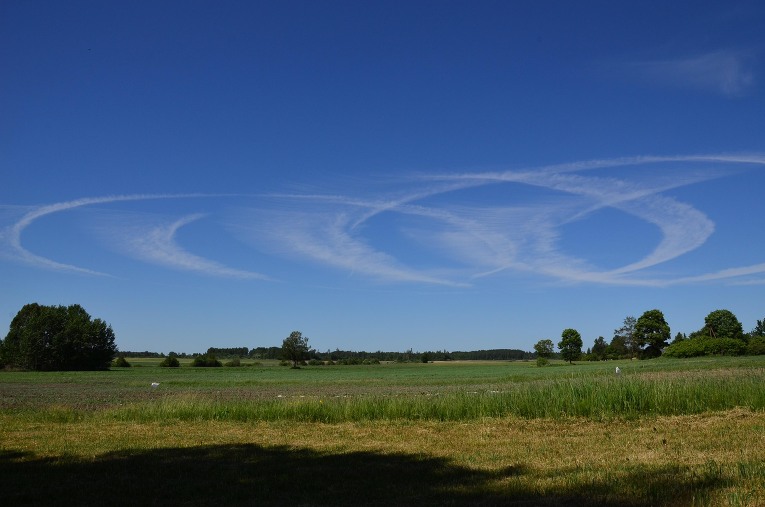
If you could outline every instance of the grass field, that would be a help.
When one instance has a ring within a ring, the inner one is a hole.
[[[180,504],[185,505],[554,505],[765,505],[765,358],[720,358],[630,361],[537,367],[531,362],[466,362],[305,367],[296,371],[270,362],[238,368],[158,368],[158,360],[128,359],[135,367],[104,372],[0,372],[0,484],[10,505]]]

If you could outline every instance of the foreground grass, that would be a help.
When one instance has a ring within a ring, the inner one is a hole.
[[[250,423],[205,421],[135,423],[84,421],[66,424],[26,424],[13,417],[0,416],[0,484],[10,505],[101,505],[105,500],[116,505],[156,504],[201,505],[213,502],[228,505],[574,505],[760,505],[765,502],[765,415],[737,409],[717,415],[660,417],[647,421],[595,422],[580,418],[562,421],[492,418],[466,422],[379,422],[338,424],[267,422]]]

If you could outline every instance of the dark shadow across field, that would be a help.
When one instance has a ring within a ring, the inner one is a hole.
[[[538,492],[528,485],[541,478],[576,473],[572,470],[536,471],[519,464],[494,473],[454,465],[443,459],[405,454],[383,454],[363,452],[324,454],[312,450],[260,446],[248,444],[176,448],[108,453],[87,461],[68,458],[46,459],[19,452],[0,451],[0,485],[5,505],[65,506],[138,505],[211,505],[234,506],[261,505],[338,505],[342,506],[373,505],[415,506],[584,505],[615,506],[664,505],[690,505],[694,495],[704,497],[714,489],[727,486],[720,477],[678,473],[677,469],[648,469],[636,467],[610,482],[573,482],[566,490]]]

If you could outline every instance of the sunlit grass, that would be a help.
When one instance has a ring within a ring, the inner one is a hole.
[[[301,422],[172,421],[136,422],[82,420],[65,424],[29,424],[12,417],[0,416],[0,441],[4,450],[32,453],[19,461],[13,461],[0,482],[17,479],[25,462],[47,467],[42,460],[53,459],[56,467],[42,469],[55,481],[60,478],[56,470],[87,470],[111,488],[141,483],[140,492],[131,493],[131,500],[150,501],[150,495],[173,493],[180,503],[194,503],[188,491],[200,492],[200,483],[211,490],[206,494],[232,505],[285,504],[355,505],[363,491],[377,495],[364,503],[408,505],[471,504],[507,505],[514,500],[531,505],[761,505],[765,498],[765,413],[734,409],[717,415],[675,416],[605,422],[576,418],[562,420],[507,418],[489,418],[470,421],[378,421],[332,424]],[[309,490],[297,493],[297,499],[248,486],[254,474],[285,488],[287,478],[301,480]],[[345,484],[343,497],[317,496],[329,486],[323,481],[348,477],[348,467],[356,467],[353,484]],[[421,490],[408,490],[418,484],[417,472],[436,482],[421,484]],[[148,475],[158,473],[173,479],[174,485]],[[297,466],[283,468],[265,455]],[[410,483],[403,487],[400,481],[414,473]],[[37,476],[35,489],[47,490]],[[84,477],[68,488],[81,488]],[[85,504],[94,505],[103,499],[95,498]]]

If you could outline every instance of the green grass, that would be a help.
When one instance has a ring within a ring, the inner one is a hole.
[[[244,368],[177,368],[141,367],[104,372],[0,373],[0,409],[36,420],[72,420],[86,417],[124,421],[195,420],[344,422],[384,420],[416,420],[455,421],[494,417],[549,418],[582,417],[597,420],[696,414],[742,407],[754,411],[765,410],[765,358],[721,358],[714,360],[661,360],[634,362],[585,363],[572,366],[559,363],[541,369],[530,363],[489,363],[395,364],[360,366],[309,366],[298,370],[272,365]],[[622,370],[620,377],[613,374],[616,363]],[[160,382],[157,388],[150,387],[151,382]]]

